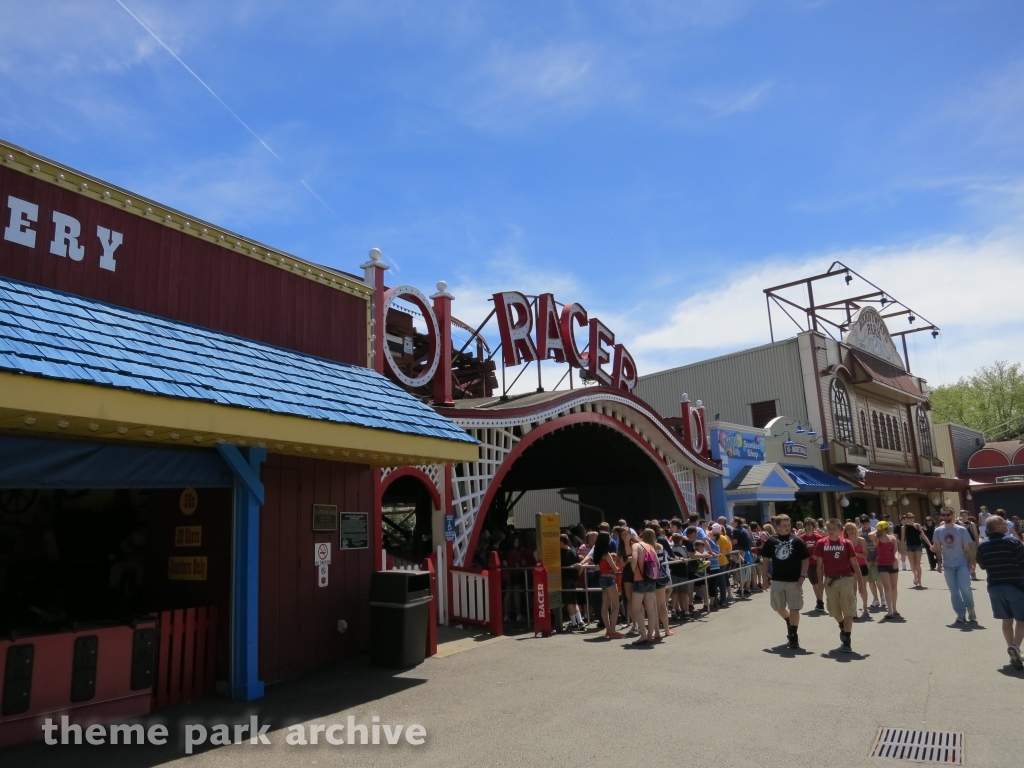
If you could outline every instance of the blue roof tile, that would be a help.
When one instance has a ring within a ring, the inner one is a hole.
[[[328,360],[65,293],[0,277],[0,369],[58,379],[313,419],[470,443],[475,442],[465,431],[382,376],[369,369]]]

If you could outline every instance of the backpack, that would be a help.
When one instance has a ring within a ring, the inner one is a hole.
[[[656,553],[649,545],[645,545],[643,559],[641,565],[641,571],[645,580],[657,580],[661,574],[661,565]]]

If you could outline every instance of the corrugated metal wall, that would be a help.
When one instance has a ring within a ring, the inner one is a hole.
[[[372,526],[377,525],[373,511],[373,476],[370,467],[330,461],[270,454],[261,471],[267,497],[260,517],[260,606],[259,665],[261,679],[268,683],[366,651],[369,639],[369,580],[374,567]],[[371,548],[342,552],[338,549],[338,533],[312,533],[312,510],[313,504],[336,504],[340,512],[369,512]],[[314,544],[327,541],[332,543],[332,562],[329,568],[329,586],[321,588],[317,583],[317,569],[313,564]],[[343,635],[336,630],[339,618],[348,621],[348,630]]]
[[[797,338],[760,347],[641,377],[634,391],[636,395],[648,402],[664,417],[678,416],[680,395],[686,392],[694,403],[698,398],[704,402],[710,421],[718,412],[720,420],[752,426],[750,404],[773,399],[777,401],[777,414],[808,419]]]
[[[958,424],[951,423],[948,426],[952,436],[952,446],[957,474],[962,476],[971,456],[985,444],[984,432]],[[938,429],[940,425],[935,425],[934,429]]]
[[[232,249],[218,245],[9,168],[0,165],[0,227],[8,226],[8,195],[39,205],[34,249],[0,238],[0,274],[37,284],[346,363],[366,365],[367,302],[361,298],[261,262]],[[54,231],[52,216],[55,210],[76,218],[81,225],[80,244],[85,246],[85,257],[78,261],[49,253]],[[98,225],[122,233],[124,243],[115,251],[116,271],[99,268],[102,247],[96,233]]]
[[[517,529],[534,529],[536,524],[536,514],[559,514],[561,527],[573,526],[580,522],[579,506],[559,497],[557,489],[547,490],[527,491],[514,508],[514,523]],[[566,494],[576,498],[577,494]]]

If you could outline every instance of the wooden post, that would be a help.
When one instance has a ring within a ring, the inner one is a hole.
[[[497,636],[503,635],[503,612],[502,589],[502,578],[500,558],[497,551],[492,551],[489,556],[488,565],[488,573],[489,629],[491,634]]]
[[[436,284],[437,292],[430,297],[433,301],[433,308],[438,321],[439,337],[436,341],[441,350],[440,361],[433,382],[433,405],[438,406],[454,407],[452,395],[452,365],[451,304],[453,297],[447,290],[447,282],[441,281]]]

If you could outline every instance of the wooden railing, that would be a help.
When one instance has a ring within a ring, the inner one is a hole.
[[[217,649],[217,626],[218,618],[217,605],[163,611],[159,616],[159,644],[156,680],[154,694],[156,707],[188,701],[214,693]]]

